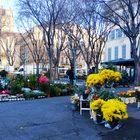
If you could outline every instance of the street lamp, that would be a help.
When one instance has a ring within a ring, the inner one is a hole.
[[[73,58],[74,73],[75,82],[76,84],[76,54],[77,48],[76,47],[72,48]]]
[[[81,37],[80,42],[80,46],[82,51],[84,51],[84,48],[83,48],[85,45],[85,43]],[[86,69],[86,76],[88,73],[87,63],[85,61]]]

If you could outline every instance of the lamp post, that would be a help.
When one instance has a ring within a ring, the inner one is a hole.
[[[27,57],[26,46],[24,46],[24,72],[23,70],[24,74],[24,78],[26,79],[26,69],[27,61]]]
[[[76,52],[77,48],[74,47],[72,51],[73,51],[73,60],[74,70],[74,74],[75,82],[73,83],[76,83]]]
[[[82,38],[80,40],[80,46],[83,52],[85,44]],[[85,62],[86,72],[86,76],[88,73],[88,69],[86,61]]]

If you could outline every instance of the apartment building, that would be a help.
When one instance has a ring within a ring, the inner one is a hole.
[[[129,59],[131,58],[131,54],[130,54],[131,52],[130,43],[129,39],[125,36],[121,29],[117,27],[115,27],[110,33],[108,37],[108,39],[106,43],[105,50],[105,61],[108,61],[122,59]]]

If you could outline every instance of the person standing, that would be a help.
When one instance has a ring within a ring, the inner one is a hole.
[[[68,69],[66,73],[68,76],[70,81],[70,85],[71,83],[73,86],[74,82],[74,78],[75,80],[74,75],[74,71],[73,67],[69,70]]]
[[[95,73],[95,67],[93,67],[89,69],[88,74],[89,75]]]

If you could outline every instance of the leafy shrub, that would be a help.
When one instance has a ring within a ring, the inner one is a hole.
[[[34,98],[35,97],[33,92],[24,92],[23,97],[24,95],[25,100],[26,99]]]
[[[50,88],[50,95],[53,96],[60,96],[61,94],[61,89],[55,85],[51,85]]]
[[[10,84],[11,92],[11,93],[15,95],[16,94],[21,94],[22,93],[21,88],[24,87],[24,80],[23,76],[19,75],[17,76],[16,77],[13,81],[12,80]]]
[[[28,83],[28,87],[32,89],[36,88],[38,80],[38,78],[36,74],[32,74],[28,76],[27,83]]]
[[[39,85],[39,89],[44,92],[47,93],[49,92],[49,84],[47,83],[40,83]]]
[[[12,82],[11,85],[11,93],[15,95],[16,94],[21,94],[22,93],[21,89],[24,85],[24,83],[22,83]]]

